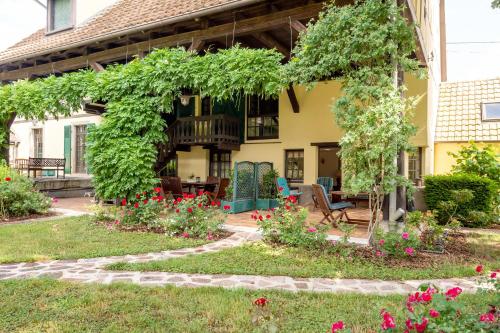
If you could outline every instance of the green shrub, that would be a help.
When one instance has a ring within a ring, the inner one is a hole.
[[[24,176],[18,174],[1,162],[0,167],[0,218],[5,219],[11,217],[20,217],[32,214],[39,214],[47,212],[51,205],[51,199],[43,194],[35,190],[31,181]]]
[[[473,142],[468,146],[461,148],[457,154],[449,153],[448,154],[455,158],[457,163],[453,168],[453,173],[464,173],[473,174],[488,178],[500,184],[500,164],[499,157],[495,152],[493,147],[489,145],[481,149],[475,144]]]
[[[468,219],[472,212],[483,212],[487,214],[491,214],[494,208],[494,204],[498,190],[495,182],[487,178],[469,174],[455,174],[451,175],[425,176],[425,201],[429,210],[435,211],[437,220],[442,224],[448,224],[451,214],[450,210],[454,209],[454,216],[465,225],[473,227],[479,226],[477,219]],[[466,193],[464,192],[456,192],[465,190],[471,191],[472,195],[465,200],[460,200],[456,193]],[[483,226],[491,221],[481,221]]]

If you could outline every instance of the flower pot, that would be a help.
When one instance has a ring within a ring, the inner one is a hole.
[[[278,207],[278,203],[277,199],[257,199],[256,202],[256,209],[259,210],[266,210]]]

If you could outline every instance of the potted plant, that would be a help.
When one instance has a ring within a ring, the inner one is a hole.
[[[262,179],[262,183],[259,184],[259,192],[256,199],[256,209],[261,210],[265,209],[269,209],[278,207],[277,193],[276,182],[276,178],[279,177],[279,173],[276,170],[272,169],[270,171],[263,175]]]

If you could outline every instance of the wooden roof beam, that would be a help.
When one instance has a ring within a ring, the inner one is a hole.
[[[275,48],[278,52],[282,53],[288,60],[290,57],[290,49],[289,49],[284,46],[274,38],[268,33],[264,32],[260,33],[254,34],[252,36],[254,37],[268,48]]]

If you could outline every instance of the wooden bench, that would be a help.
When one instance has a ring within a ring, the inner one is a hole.
[[[56,158],[31,158],[31,156],[28,160],[27,166],[28,174],[28,178],[33,170],[33,177],[37,178],[36,177],[36,171],[56,171],[56,177],[59,178],[59,172],[62,171],[62,178],[65,178],[65,167],[66,159],[64,158],[60,159]]]

